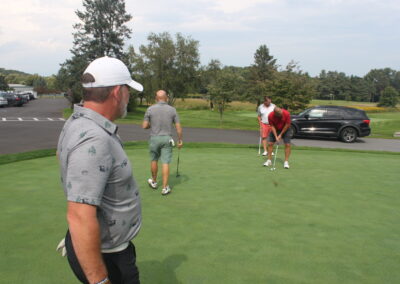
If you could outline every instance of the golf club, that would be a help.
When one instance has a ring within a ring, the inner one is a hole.
[[[275,164],[276,166],[276,161],[279,145],[278,143],[276,146],[276,148],[274,157],[273,166],[271,167],[271,171],[277,170],[276,169]]]
[[[177,164],[176,177],[180,177],[179,170],[180,155],[180,148],[178,148],[178,155]]]
[[[262,139],[260,135],[259,140],[258,155],[259,157],[261,154],[261,141]]]

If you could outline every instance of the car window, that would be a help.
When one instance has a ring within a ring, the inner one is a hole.
[[[310,109],[307,109],[302,112],[298,114],[300,115],[298,116],[303,116],[304,115],[310,111]]]
[[[324,117],[326,113],[326,109],[322,109],[318,108],[319,109],[311,109],[309,113],[308,114],[310,118],[320,118]]]
[[[328,108],[325,117],[329,119],[339,119],[343,118],[344,115],[343,114],[341,110],[340,109],[336,109],[332,108],[333,109]]]

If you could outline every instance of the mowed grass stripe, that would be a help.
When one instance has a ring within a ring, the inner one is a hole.
[[[398,171],[400,163],[397,155],[335,151],[293,150],[290,170],[283,170],[283,150],[278,154],[277,170],[272,172],[261,166],[263,161],[252,148],[185,148],[181,150],[180,163],[181,178],[175,178],[176,156],[171,167],[171,184],[174,193],[165,197],[147,186],[146,180],[149,176],[149,160],[147,149],[128,147],[127,151],[133,164],[134,174],[139,184],[143,206],[143,226],[135,243],[138,254],[138,263],[143,283],[376,283],[397,283],[400,279],[399,234],[399,209]],[[3,214],[1,251],[0,266],[4,283],[76,283],[66,261],[55,253],[55,247],[65,232],[65,201],[59,182],[58,166],[54,156],[0,166],[0,204]]]

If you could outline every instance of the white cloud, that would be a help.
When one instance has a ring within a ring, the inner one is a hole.
[[[400,25],[400,1],[396,0],[217,0],[145,0],[125,0],[127,10],[134,18],[128,25],[133,29],[132,39],[127,43],[145,44],[145,37],[151,32],[158,32],[168,31],[172,34],[180,32],[200,41],[201,58],[219,58],[225,66],[235,64],[242,65],[251,64],[253,53],[260,44],[267,44],[273,54],[282,64],[286,64],[287,59],[294,59],[308,68],[316,70],[324,68],[318,62],[334,61],[327,54],[333,50],[343,53],[343,64],[349,70],[362,69],[360,63],[366,54],[385,54],[373,59],[383,61],[382,65],[394,62],[398,57],[395,48],[400,42],[396,28]],[[63,62],[69,56],[69,50],[72,46],[72,25],[78,21],[74,11],[82,9],[82,0],[2,0],[0,14],[0,66],[10,68],[28,65],[30,70],[37,68],[36,72],[57,73],[59,63]],[[320,53],[324,58],[316,61]]]
[[[247,9],[252,8],[259,4],[265,4],[282,1],[280,0],[213,0],[211,1],[205,1],[210,5],[211,5],[214,10],[220,11],[224,13],[235,13],[240,12]]]

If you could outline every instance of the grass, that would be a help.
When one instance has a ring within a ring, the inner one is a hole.
[[[369,137],[380,138],[393,138],[394,132],[400,132],[400,112],[389,112],[385,113],[372,113],[367,115],[371,118],[371,123],[372,135]]]
[[[240,102],[232,102],[230,107],[224,113],[222,123],[219,114],[217,110],[212,111],[208,109],[208,101],[200,99],[185,99],[185,101],[177,100],[176,105],[183,127],[210,128],[231,129],[254,130],[258,130],[256,107],[255,104]],[[331,101],[313,100],[311,105],[337,105],[355,107],[366,110],[370,118],[372,119],[371,124],[372,131],[371,138],[393,138],[394,132],[400,131],[400,111],[394,109],[378,108],[375,103],[354,102],[342,101]],[[126,123],[141,124],[146,110],[148,106],[140,106],[133,112],[129,113],[125,119],[118,120],[117,123]],[[64,110],[64,117],[70,117],[71,111],[69,108]]]
[[[282,168],[282,151],[278,154],[277,171],[272,172],[260,166],[264,160],[256,155],[258,149],[247,146],[195,144],[180,150],[180,178],[174,178],[176,155],[172,167],[171,183],[174,193],[165,197],[147,186],[149,160],[146,145],[142,143],[131,143],[126,149],[132,163],[134,174],[140,187],[143,210],[143,226],[135,242],[142,283],[398,283],[400,279],[399,205],[398,172],[400,161],[398,154],[294,148],[290,171]],[[3,283],[77,283],[69,269],[67,261],[55,253],[55,247],[65,232],[65,199],[60,187],[58,166],[54,156],[0,165],[2,222],[1,231],[0,256],[0,269]]]

